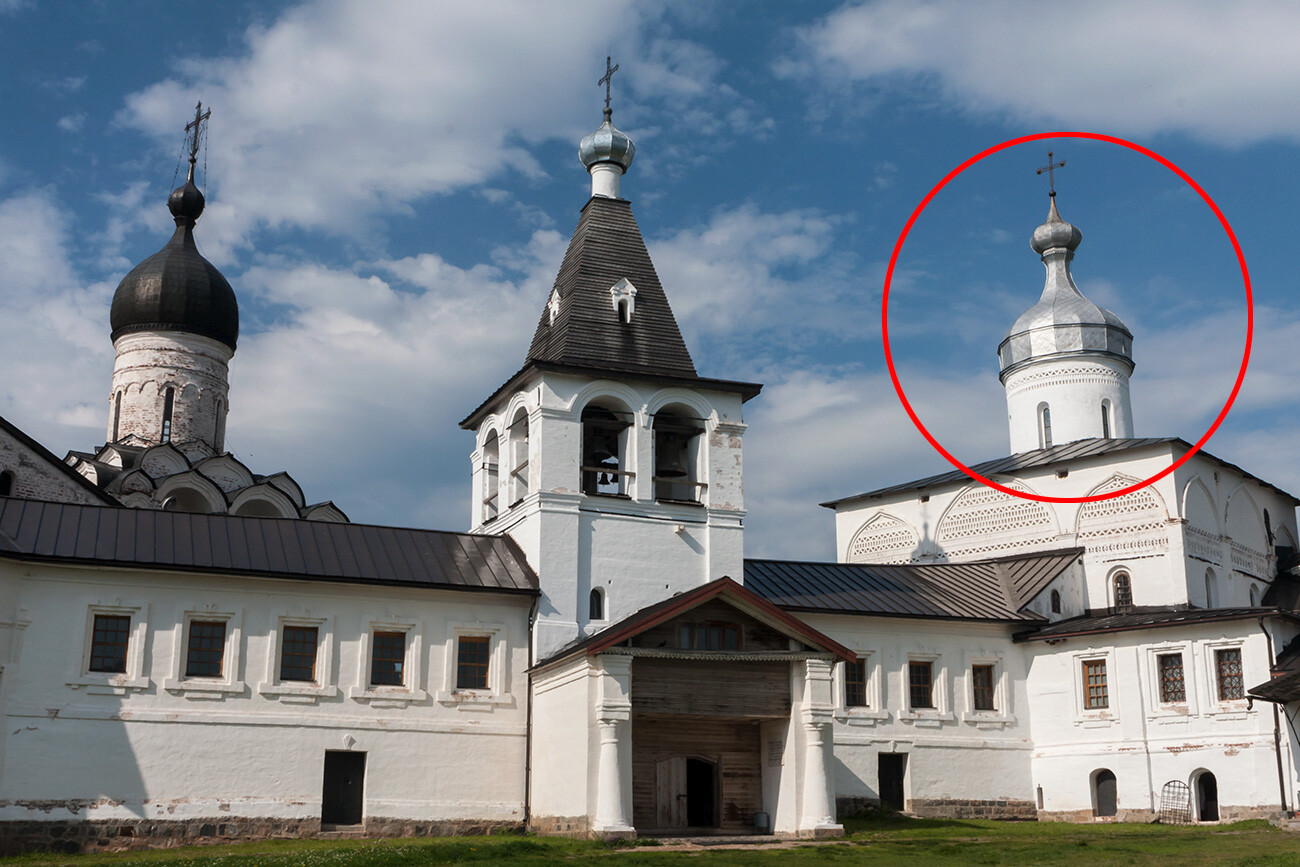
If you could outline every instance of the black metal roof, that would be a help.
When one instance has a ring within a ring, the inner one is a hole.
[[[342,523],[85,506],[5,498],[0,498],[0,557],[64,563],[246,575],[340,582],[537,593],[538,581],[517,545],[507,537]]]
[[[970,466],[973,471],[987,478],[1018,473],[1028,470],[1093,457],[1171,444],[1180,454],[1192,448],[1191,444],[1178,437],[1158,438],[1091,438],[999,458]],[[970,477],[958,469],[948,472],[863,493],[821,503],[822,507],[833,508],[846,503],[865,499],[971,481]],[[1202,450],[1198,453],[1225,467],[1257,480],[1260,484],[1291,500],[1293,504],[1300,505],[1300,499],[1281,489],[1256,477],[1237,466]]]
[[[1248,697],[1282,704],[1300,700],[1300,670],[1296,670],[1277,675],[1266,681],[1249,689]]]
[[[1122,613],[1092,614],[1055,622],[1034,631],[1017,635],[1016,640],[1049,640],[1075,636],[1223,621],[1254,619],[1265,616],[1282,616],[1294,620],[1300,620],[1295,614],[1268,607],[1219,608],[1209,609],[1178,607],[1151,607]]]
[[[549,308],[544,308],[526,360],[693,378],[697,373],[627,200],[594,196],[585,205],[553,287],[561,297],[553,323]],[[625,277],[636,289],[633,314],[629,323],[621,323],[609,290]]]
[[[1041,622],[1040,615],[1022,610],[1025,604],[1077,559],[1080,549],[1064,550],[967,563],[878,565],[766,560],[745,560],[745,586],[785,610],[909,617],[1028,622]]]
[[[198,252],[193,233],[194,225],[203,208],[203,194],[189,181],[170,195],[169,204],[176,221],[176,229],[172,237],[162,249],[139,264],[123,278],[113,297],[110,315],[113,341],[127,333],[150,330],[175,330],[209,337],[235,349],[239,327],[238,307],[234,291],[221,273]]]

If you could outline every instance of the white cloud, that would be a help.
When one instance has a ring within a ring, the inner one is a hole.
[[[78,112],[61,117],[57,122],[57,126],[65,132],[74,133],[80,132],[84,126],[87,116],[85,112]]]
[[[882,0],[842,7],[801,33],[807,55],[781,65],[788,75],[815,70],[830,81],[857,80],[884,86],[936,86],[947,99],[969,112],[1007,114],[1019,121],[1134,135],[1179,130],[1218,143],[1238,144],[1273,137],[1300,139],[1300,114],[1280,107],[1300,104],[1300,52],[1295,51],[1295,34],[1300,32],[1300,5],[1269,3],[1224,4],[1207,0],[1101,0],[1060,10],[1032,0],[996,0],[977,4],[960,0]]]

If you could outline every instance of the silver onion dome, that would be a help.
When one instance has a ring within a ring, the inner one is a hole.
[[[625,173],[630,166],[635,154],[635,146],[630,137],[612,125],[612,111],[606,107],[604,111],[604,121],[600,127],[583,138],[580,143],[579,156],[584,166],[589,169],[599,163],[614,163],[620,166]]]
[[[1084,297],[1073,280],[1069,265],[1082,238],[1081,231],[1061,218],[1053,196],[1046,222],[1033,231],[1031,246],[1041,257],[1046,269],[1045,285],[1040,300],[1019,317],[999,346],[1000,378],[1004,381],[1009,374],[1036,360],[1074,355],[1105,355],[1121,360],[1132,371],[1132,334],[1119,317]]]

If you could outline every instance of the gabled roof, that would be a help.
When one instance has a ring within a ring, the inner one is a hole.
[[[1159,438],[1092,438],[1030,451],[971,465],[973,471],[987,478],[1041,468],[1088,458],[1172,444],[1176,453],[1180,455],[1193,447],[1187,441],[1177,437]],[[822,507],[833,508],[855,501],[973,481],[959,469],[940,474],[821,503]],[[1300,499],[1230,463],[1202,450],[1197,453],[1220,465],[1255,480],[1291,501],[1293,505],[1300,505]]]
[[[1082,616],[1056,622],[1036,630],[1015,636],[1016,641],[1041,640],[1053,640],[1068,637],[1176,626],[1277,616],[1300,622],[1300,617],[1290,612],[1281,612],[1275,608],[1250,607],[1205,609],[1169,606],[1171,607],[1154,607],[1124,612]]]
[[[641,633],[714,599],[720,598],[752,617],[795,639],[848,660],[857,658],[854,653],[797,618],[790,615],[729,577],[724,576],[700,587],[668,598],[640,610],[595,634],[571,643],[536,665],[541,667],[581,652],[590,656],[612,648]]]
[[[117,505],[116,501],[107,495],[86,478],[16,426],[0,415],[0,431],[6,433],[23,446],[33,452],[55,470],[61,473],[74,484],[86,491],[106,505]]]
[[[414,586],[536,594],[539,583],[518,546],[508,537],[314,521],[85,506],[0,498],[0,557],[70,564],[402,586]]]
[[[745,586],[786,611],[1008,622],[1041,622],[1042,616],[1021,609],[1078,558],[1081,549],[1072,549],[967,563],[879,565],[765,560],[745,560]]]
[[[527,357],[528,362],[550,362],[606,369],[693,378],[697,373],[627,200],[594,196],[585,204],[553,287],[553,296],[558,293],[558,309],[552,322],[550,303],[544,308]],[[625,279],[635,287],[634,312],[629,323],[621,322],[609,290]]]

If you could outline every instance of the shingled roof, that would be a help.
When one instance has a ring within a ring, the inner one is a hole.
[[[744,586],[783,609],[791,611],[993,621],[1042,622],[1041,616],[1021,609],[1078,558],[1081,549],[1064,550],[968,563],[891,565],[830,563],[746,559]]]
[[[614,371],[693,378],[698,375],[647,250],[628,201],[595,196],[585,205],[553,287],[553,295],[558,294],[558,309],[552,322],[550,305],[544,308],[527,357],[528,362],[549,362]],[[636,288],[633,314],[629,323],[621,323],[609,290],[624,278]]]
[[[0,558],[68,564],[274,577],[291,579],[536,594],[539,585],[520,548],[508,537],[314,521],[84,506],[0,497]]]

